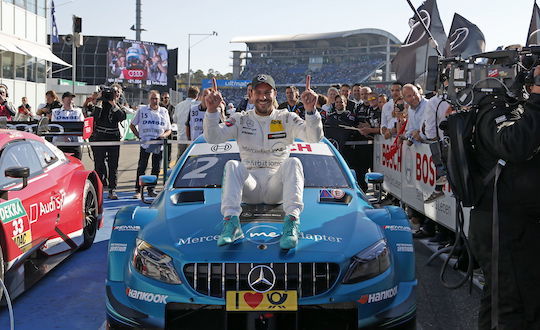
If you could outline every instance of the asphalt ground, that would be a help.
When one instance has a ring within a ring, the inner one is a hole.
[[[118,188],[120,199],[116,201],[105,200],[105,226],[100,230],[93,246],[88,250],[75,253],[53,270],[33,287],[13,302],[14,308],[15,329],[99,329],[104,327],[105,315],[105,294],[104,285],[107,269],[107,246],[114,215],[119,208],[127,205],[143,203],[131,198],[133,192],[139,151],[138,146],[128,145],[121,147]],[[417,294],[417,329],[476,329],[480,292],[474,285],[470,294],[468,285],[456,290],[450,290],[444,287],[438,279],[442,260],[437,258],[429,267],[424,265],[435,249],[435,246],[428,246],[427,240],[415,241],[416,268],[418,281]],[[9,315],[5,306],[0,313],[0,329],[9,329]],[[446,277],[451,283],[460,280],[462,275],[458,271],[450,270]],[[93,163],[85,150],[83,160],[88,169],[93,169]],[[173,146],[173,158],[175,159],[176,146]]]

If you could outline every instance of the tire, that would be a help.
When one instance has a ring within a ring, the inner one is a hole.
[[[84,238],[83,242],[79,248],[80,250],[84,250],[90,248],[94,241],[96,235],[98,224],[97,215],[98,209],[98,205],[97,194],[94,187],[92,183],[87,179],[85,183],[84,191],[83,206],[83,238]]]

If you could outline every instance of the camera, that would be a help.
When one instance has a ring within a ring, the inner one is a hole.
[[[115,99],[116,93],[115,89],[110,87],[101,87],[101,96],[99,99],[99,100],[104,101],[112,101]]]
[[[428,59],[428,72],[426,84],[426,89],[436,91],[445,96],[445,100],[457,109],[465,107],[476,107],[485,96],[492,95],[499,95],[519,102],[527,99],[527,93],[524,87],[527,84],[534,84],[533,73],[534,67],[540,63],[540,46],[530,46],[518,50],[512,49],[495,51],[477,54],[467,59],[455,58],[440,58],[433,56]]]

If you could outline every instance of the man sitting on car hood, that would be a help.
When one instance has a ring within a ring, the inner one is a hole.
[[[239,217],[242,211],[241,202],[252,204],[283,204],[285,215],[283,233],[280,240],[281,249],[290,249],[296,247],[298,241],[299,219],[303,206],[304,177],[302,164],[299,159],[289,156],[289,150],[296,137],[308,142],[313,143],[319,142],[323,136],[321,117],[315,108],[318,96],[310,87],[310,75],[306,79],[306,88],[301,97],[306,113],[306,120],[301,119],[296,113],[273,108],[277,93],[274,80],[270,75],[260,74],[253,79],[250,100],[255,105],[255,109],[233,114],[225,123],[219,124],[219,114],[217,110],[223,99],[213,78],[213,89],[206,97],[207,110],[204,120],[204,135],[207,142],[215,144],[222,143],[230,139],[236,139],[239,147],[241,162],[232,159],[226,163],[223,176],[221,211],[224,217],[223,229],[217,243],[219,247],[244,237],[239,221]]]

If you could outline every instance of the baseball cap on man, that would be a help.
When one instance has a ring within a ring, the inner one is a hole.
[[[68,97],[75,97],[76,95],[70,92],[65,92],[64,94],[63,92],[62,99]]]
[[[270,75],[266,74],[258,74],[257,76],[253,78],[252,83],[252,87],[253,89],[257,87],[260,84],[265,83],[269,85],[274,89],[276,89],[275,81],[274,80]]]

